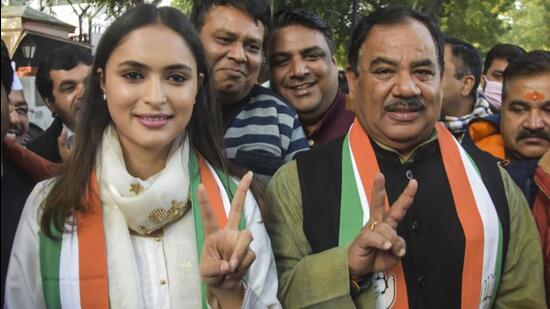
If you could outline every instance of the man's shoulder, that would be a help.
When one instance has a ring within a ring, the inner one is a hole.
[[[260,85],[254,85],[249,94],[247,106],[244,110],[248,110],[256,108],[275,108],[279,114],[282,113],[287,114],[294,117],[297,113],[295,111],[287,102],[287,101],[272,90],[264,87]]]
[[[55,118],[51,125],[43,131],[32,140],[27,143],[27,148],[32,149],[36,146],[49,142],[49,140],[55,139],[57,144],[57,139],[63,128],[63,122],[59,118]]]

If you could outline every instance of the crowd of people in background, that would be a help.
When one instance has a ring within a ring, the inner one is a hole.
[[[550,304],[550,50],[527,51],[513,44],[497,44],[483,56],[471,43],[444,34],[427,16],[406,7],[386,7],[361,18],[351,33],[345,69],[338,69],[332,28],[307,8],[288,9],[272,14],[269,0],[203,0],[195,2],[189,18],[174,8],[144,4],[128,10],[108,27],[93,53],[80,47],[64,47],[51,51],[37,69],[35,87],[54,117],[50,126],[38,134],[29,120],[29,106],[5,45],[2,40],[2,144],[1,221],[2,304],[4,308],[544,308]]]

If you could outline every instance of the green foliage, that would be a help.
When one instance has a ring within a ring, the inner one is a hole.
[[[189,16],[190,13],[193,5],[193,0],[172,0],[171,2],[171,6],[177,8],[187,16]]]
[[[475,0],[454,0],[446,3],[444,7],[444,12],[441,21],[441,27],[444,32],[449,35],[460,38],[471,43],[484,53],[494,45],[500,42],[500,36],[509,29],[509,25],[503,14],[512,9],[514,0],[488,0],[483,1]]]
[[[517,44],[528,50],[541,49],[550,50],[550,1],[544,0],[523,0],[517,9],[509,11],[506,15],[511,22],[509,31],[505,32],[501,37],[501,42],[509,42]]]
[[[358,0],[358,19],[363,15],[380,8],[392,5],[399,5],[411,7],[428,15],[437,23],[446,34],[460,38],[473,44],[483,53],[498,43],[508,42],[520,45],[528,50],[535,49],[550,49],[550,1],[546,0]],[[346,62],[347,44],[351,33],[352,7],[352,1],[332,0],[273,0],[273,7],[274,11],[285,8],[307,8],[319,15],[332,26],[337,46],[337,60],[339,66],[345,66]]]

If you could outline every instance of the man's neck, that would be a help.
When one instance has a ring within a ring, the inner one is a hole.
[[[472,113],[475,105],[475,101],[470,97],[465,97],[467,98],[462,98],[458,103],[447,107],[445,111],[445,116],[460,117],[467,115]]]
[[[337,90],[332,101],[330,101],[330,104],[320,105],[320,109],[314,111],[314,112],[306,114],[300,114],[300,119],[302,123],[302,128],[303,126],[306,136],[310,136],[317,129],[322,125],[322,121],[324,117],[336,101],[338,97],[338,92]]]

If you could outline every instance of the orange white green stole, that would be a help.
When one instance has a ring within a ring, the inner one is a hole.
[[[75,213],[76,226],[74,230],[61,233],[52,227],[52,231],[59,240],[53,240],[40,233],[39,237],[40,265],[45,303],[47,308],[74,308],[105,309],[110,308],[108,282],[108,265],[102,213],[96,174],[94,170],[91,175],[89,188],[86,198],[90,209],[85,213]],[[206,189],[211,206],[220,227],[225,226],[230,208],[230,202],[237,186],[235,182],[219,170],[214,168],[200,156],[196,155],[194,151],[189,150],[189,172],[191,180],[191,186],[190,191],[196,235],[197,253],[199,261],[204,241],[204,229],[198,204],[197,190],[199,183],[203,183]],[[70,267],[75,267],[79,277],[78,282],[60,282],[60,278],[68,278],[65,274]],[[202,307],[207,309],[206,294],[206,288],[202,284]],[[245,220],[241,219],[240,229],[244,229]]]
[[[491,308],[500,280],[502,257],[502,228],[490,196],[473,162],[447,129],[437,122],[436,127],[441,154],[459,219],[465,234],[465,247],[462,277],[461,308]],[[349,245],[369,219],[369,203],[374,177],[380,171],[375,154],[369,139],[356,118],[343,143],[342,164],[342,188],[339,239],[339,246]],[[408,308],[408,294],[401,262],[389,270],[375,275],[375,279],[383,278],[389,285],[385,293],[377,293],[376,308]],[[386,210],[390,206],[386,197]],[[391,179],[386,180],[391,184]]]

